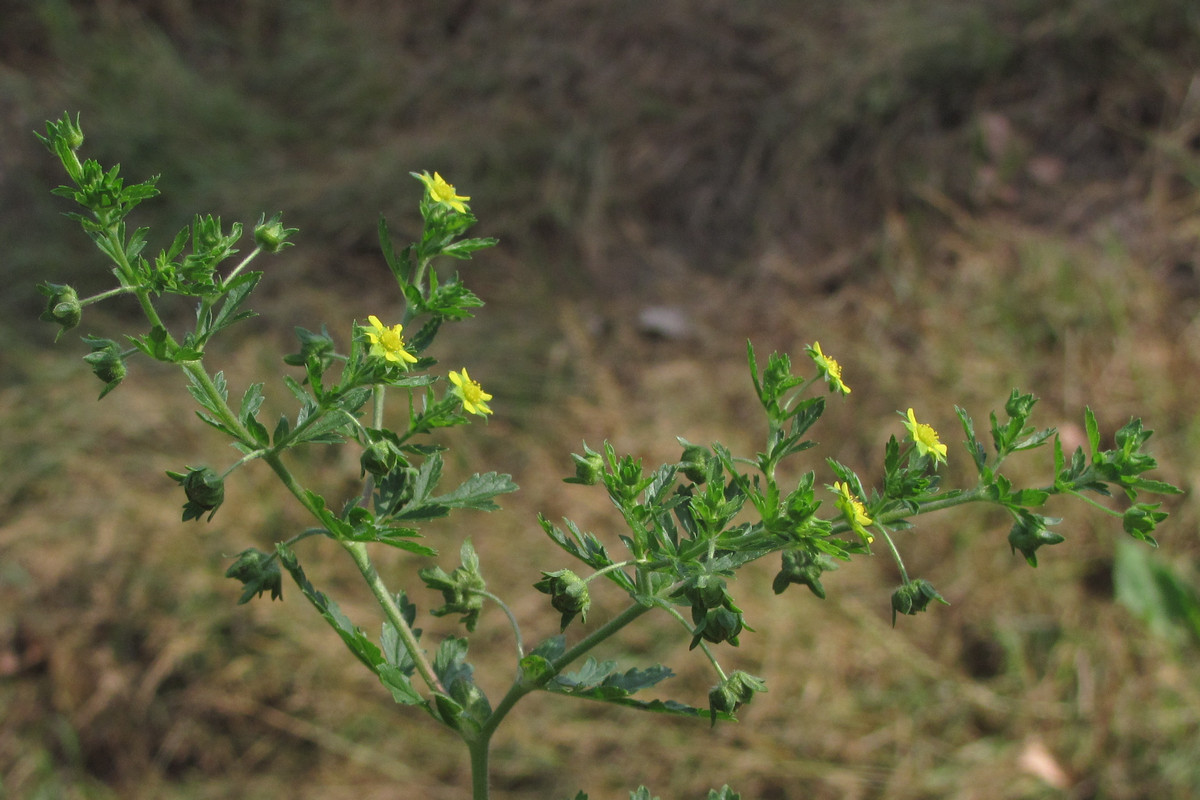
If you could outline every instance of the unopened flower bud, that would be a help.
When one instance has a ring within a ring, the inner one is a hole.
[[[188,473],[166,472],[183,487],[188,500],[184,505],[183,520],[198,519],[208,511],[210,520],[224,500],[224,479],[209,467],[188,467]]]
[[[564,482],[585,485],[594,485],[600,480],[604,473],[604,460],[600,453],[593,451],[585,446],[585,455],[572,454],[572,458],[575,463],[575,473],[574,477],[564,479]]]
[[[255,548],[249,548],[239,553],[235,562],[225,571],[225,577],[239,580],[243,585],[243,594],[237,603],[244,604],[254,597],[269,591],[272,600],[282,599],[282,577],[280,569],[279,560],[266,553]]]
[[[1046,524],[1054,524],[1057,520],[1022,511],[1009,533],[1008,540],[1013,551],[1020,551],[1031,566],[1037,567],[1036,550],[1045,545],[1052,545],[1060,543],[1066,539],[1062,535],[1046,530]]]
[[[898,588],[893,594],[891,600],[893,611],[893,627],[895,624],[896,614],[914,615],[926,610],[931,601],[936,600],[944,604],[950,605],[937,591],[930,582],[924,579],[917,579],[909,581]]]
[[[126,375],[125,356],[116,342],[110,339],[90,336],[85,336],[84,341],[92,348],[92,352],[82,358],[92,366],[93,373],[106,384],[99,397],[102,398],[119,384]]]
[[[372,442],[363,452],[360,458],[360,465],[363,475],[369,473],[377,477],[386,475],[399,466],[408,467],[408,463],[394,446],[386,440],[381,439]]]
[[[534,588],[543,593],[550,595],[552,606],[562,613],[561,629],[565,629],[572,619],[577,615],[581,615],[581,620],[585,621],[587,612],[590,606],[590,596],[585,582],[571,570],[564,569],[554,572],[543,572],[543,579],[534,584]]]
[[[723,606],[717,608],[703,609],[693,607],[693,620],[695,624],[692,641],[688,649],[693,649],[702,639],[715,644],[726,642],[738,646],[738,637],[745,626],[740,609]]]
[[[38,290],[48,298],[46,307],[39,318],[44,321],[54,322],[60,325],[60,329],[56,337],[56,341],[64,332],[77,326],[81,320],[82,308],[75,290],[70,286],[46,282],[37,286]]]
[[[1134,538],[1156,544],[1155,540],[1152,534],[1158,524],[1168,516],[1167,512],[1157,511],[1161,504],[1149,504],[1139,503],[1126,510],[1123,515],[1123,529]]]
[[[774,578],[772,586],[774,593],[781,594],[790,584],[802,584],[808,586],[814,595],[822,599],[827,597],[819,576],[825,571],[836,567],[829,558],[807,550],[789,550],[782,553],[781,568]]]
[[[711,719],[714,725],[717,715],[723,713],[732,714],[741,706],[750,701],[755,693],[767,691],[765,683],[759,678],[739,670],[732,673],[708,692]]]
[[[694,483],[699,484],[705,483],[713,456],[708,449],[702,446],[689,443],[685,445],[679,464],[679,471],[686,477]]]
[[[254,227],[254,238],[256,245],[266,252],[275,253],[292,244],[286,240],[299,230],[294,228],[285,228],[281,221],[281,213],[277,213],[270,220],[266,220],[264,214],[260,219],[259,223]]]

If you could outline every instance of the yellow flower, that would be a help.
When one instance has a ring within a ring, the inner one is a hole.
[[[839,494],[835,503],[851,527],[867,544],[871,544],[874,539],[873,535],[864,527],[872,524],[873,520],[867,515],[862,502],[853,495],[848,484],[840,482],[835,482],[832,488]]]
[[[368,319],[371,326],[365,333],[371,345],[370,354],[375,357],[383,358],[389,362],[401,364],[416,363],[418,359],[405,349],[405,344],[402,334],[403,326],[399,324],[394,325],[389,328],[384,326],[376,316],[370,315]]]
[[[825,378],[831,392],[837,392],[843,395],[847,395],[852,391],[843,381],[841,376],[842,372],[841,366],[837,360],[823,354],[819,342],[815,342],[806,349],[818,369],[821,376]]]
[[[432,177],[425,173],[416,176],[424,183],[429,193],[430,198],[435,202],[446,205],[459,213],[467,212],[467,207],[463,201],[471,200],[469,196],[460,196],[456,194],[454,186],[446,182],[436,171]]]
[[[932,454],[935,462],[945,462],[948,450],[946,445],[940,442],[937,432],[932,426],[918,422],[915,417],[914,410],[910,407],[907,412],[907,421],[904,423],[920,455],[924,456]]]
[[[493,398],[491,394],[484,392],[480,384],[470,379],[465,366],[460,373],[452,371],[449,374],[449,380],[455,385],[451,392],[462,400],[464,409],[469,413],[485,416],[493,413],[486,403]]]

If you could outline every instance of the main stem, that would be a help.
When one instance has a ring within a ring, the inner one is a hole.
[[[415,635],[405,620],[399,607],[370,560],[365,542],[341,541],[342,546],[351,556],[391,624],[395,627],[406,649],[414,661],[418,672],[431,691],[441,694],[447,694],[422,651]]]
[[[520,699],[543,686],[559,674],[573,662],[650,610],[653,606],[634,603],[551,662],[551,669],[539,683],[528,682],[520,675],[482,726],[477,737],[467,741],[471,762],[473,800],[488,800],[490,791],[489,784],[489,752],[491,739],[500,724]]]

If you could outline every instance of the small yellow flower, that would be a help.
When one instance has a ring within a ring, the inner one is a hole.
[[[429,193],[430,198],[435,202],[446,205],[458,213],[463,213],[467,212],[467,207],[463,201],[471,200],[469,196],[460,196],[456,194],[454,186],[446,182],[436,171],[432,177],[425,173],[416,176],[424,183]]]
[[[815,342],[806,349],[818,369],[821,376],[825,378],[831,392],[837,392],[843,395],[847,395],[852,391],[842,380],[842,369],[837,360],[823,354],[819,342]]]
[[[462,400],[464,409],[469,413],[485,416],[493,413],[486,403],[493,398],[491,394],[484,392],[480,384],[470,378],[465,366],[460,373],[452,371],[449,374],[449,380],[455,385],[451,392]]]
[[[371,315],[367,318],[372,328],[364,331],[371,345],[370,354],[375,357],[383,358],[389,362],[403,364],[415,363],[419,360],[405,349],[405,343],[402,334],[403,326],[399,324],[394,325],[389,328],[384,326],[376,316]]]
[[[935,462],[945,462],[948,450],[946,445],[940,442],[937,432],[932,426],[918,422],[915,417],[914,410],[910,407],[907,412],[907,421],[904,423],[920,455],[924,456],[932,454]]]
[[[874,536],[864,527],[873,523],[872,518],[867,515],[862,502],[853,495],[848,484],[840,482],[835,482],[832,488],[839,494],[835,503],[851,527],[868,545],[874,541]]]

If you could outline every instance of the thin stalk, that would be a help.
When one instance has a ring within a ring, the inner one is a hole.
[[[472,593],[480,595],[492,601],[497,604],[506,616],[514,633],[516,650],[518,655],[518,659],[523,658],[525,654],[524,650],[522,634],[517,619],[507,604],[500,598],[496,595],[488,591],[475,589]]]
[[[80,307],[85,307],[91,304],[96,303],[117,295],[132,293],[136,291],[136,287],[130,286],[120,286],[112,289],[84,299],[80,301]]]
[[[396,629],[406,649],[415,662],[417,671],[432,692],[442,694],[446,693],[419,645],[417,638],[408,624],[395,600],[380,577],[369,557],[365,544],[361,542],[341,541],[342,546],[351,556],[388,619]]]
[[[256,246],[254,250],[249,253],[224,279],[222,283],[226,285],[234,278],[257,256],[262,252],[262,246]]]

